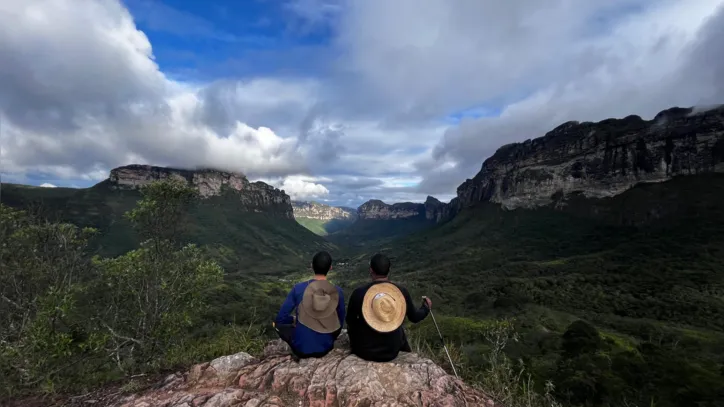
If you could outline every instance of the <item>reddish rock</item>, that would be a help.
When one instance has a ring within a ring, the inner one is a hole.
[[[260,360],[243,353],[223,357],[192,367],[186,376],[178,374],[170,376],[153,390],[127,398],[114,407],[224,407],[228,406],[263,407],[297,406],[302,407],[383,406],[387,407],[406,406],[444,407],[467,406],[501,407],[480,391],[449,375],[430,360],[411,353],[403,353],[394,361],[387,363],[366,362],[353,355],[343,345],[324,357],[296,361],[292,359],[285,344],[275,341],[269,344]],[[337,344],[346,344],[344,337]]]

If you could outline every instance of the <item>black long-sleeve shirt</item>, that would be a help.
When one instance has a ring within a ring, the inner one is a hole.
[[[381,362],[386,362],[395,359],[400,351],[406,343],[406,339],[402,325],[394,331],[385,333],[377,332],[369,326],[362,316],[362,307],[365,294],[372,285],[391,281],[372,281],[371,282],[354,290],[350,298],[346,318],[348,332],[352,353],[366,360]],[[391,283],[398,287],[404,296],[406,303],[406,313],[408,320],[414,323],[420,322],[428,315],[429,311],[424,300],[421,308],[415,308],[407,288]]]

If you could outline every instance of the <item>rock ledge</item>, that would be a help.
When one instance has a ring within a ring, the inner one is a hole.
[[[238,406],[250,407],[293,406],[337,406],[378,407],[414,406],[439,407],[472,406],[501,407],[484,394],[450,375],[430,360],[414,354],[402,353],[394,362],[384,363],[366,362],[349,353],[345,338],[342,334],[336,348],[324,358],[294,361],[286,344],[278,340],[269,343],[261,360],[244,353],[218,358],[210,362],[194,366],[185,374],[177,373],[169,376],[151,390],[126,397],[116,403],[114,407],[215,407]]]

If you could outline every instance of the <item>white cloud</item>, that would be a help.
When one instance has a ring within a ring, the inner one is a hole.
[[[329,190],[324,185],[315,182],[315,180],[303,177],[293,176],[284,178],[281,182],[275,181],[269,182],[278,188],[284,190],[289,195],[292,200],[299,200],[320,199],[329,195]]]
[[[352,0],[292,1],[289,9],[315,28],[321,23],[334,29],[330,53],[341,57],[320,63],[329,70],[312,78],[260,76],[241,80],[227,78],[208,83],[185,83],[171,80],[158,68],[151,43],[119,0],[44,0],[0,1],[0,113],[3,119],[2,169],[18,178],[30,173],[91,182],[104,178],[111,167],[131,163],[192,167],[201,166],[245,172],[252,178],[273,179],[293,197],[316,198],[357,206],[361,200],[379,198],[389,202],[424,199],[428,193],[449,200],[458,184],[478,171],[483,160],[502,144],[536,137],[568,120],[594,120],[638,114],[647,118],[667,107],[724,102],[723,0],[613,0],[606,2],[562,0],[521,0],[504,2],[491,0],[428,0],[422,8],[417,1]],[[466,109],[501,111],[500,117],[465,119],[458,125],[443,125],[446,115]]]
[[[710,57],[723,54],[724,46],[711,30],[724,24],[721,0],[698,0],[676,1],[671,0],[648,5],[640,13],[619,19],[606,34],[589,38],[567,39],[567,44],[548,44],[546,48],[554,61],[568,67],[532,89],[528,96],[505,105],[499,117],[463,121],[460,125],[449,128],[433,150],[432,156],[418,161],[418,167],[427,173],[421,189],[431,191],[451,191],[466,178],[471,177],[478,171],[483,160],[503,144],[537,137],[568,120],[593,121],[636,114],[649,119],[661,110],[674,106],[687,106],[724,102],[721,74],[724,70],[724,60]],[[539,69],[547,70],[551,65],[544,63]],[[705,53],[699,44],[706,42]],[[554,51],[556,45],[562,52]]]
[[[145,35],[136,29],[131,14],[116,1],[79,2],[70,0],[30,0],[22,2],[0,2],[0,60],[0,109],[4,117],[2,158],[7,172],[48,172],[61,177],[92,179],[100,167],[106,173],[111,167],[136,162],[188,167],[209,166],[252,174],[279,175],[304,172],[307,165],[305,157],[293,137],[293,121],[303,118],[307,104],[313,103],[314,83],[307,81],[288,83],[280,79],[263,79],[232,83],[224,82],[193,86],[171,81],[158,69],[153,57],[151,45]],[[287,133],[285,138],[270,129],[273,124]]]
[[[40,187],[49,188],[57,188],[57,186],[53,184],[49,183],[43,183],[39,185]]]

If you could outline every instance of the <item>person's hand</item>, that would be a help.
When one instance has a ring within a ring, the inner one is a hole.
[[[430,298],[423,296],[423,300],[428,309],[431,309],[432,305]]]

